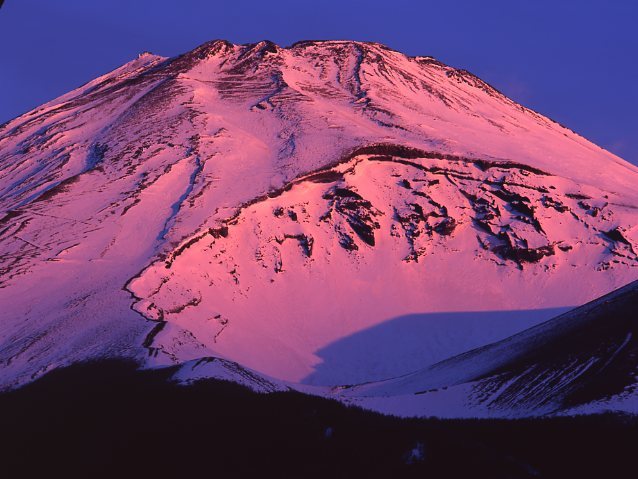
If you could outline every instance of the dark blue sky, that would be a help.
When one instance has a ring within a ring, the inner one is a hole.
[[[224,38],[239,44],[269,39],[284,46],[301,39],[348,39],[378,41],[408,54],[431,55],[451,65],[468,69],[518,101],[562,123],[630,161],[638,164],[638,2],[634,0],[466,0],[462,1],[376,0],[303,1],[277,0],[252,1],[230,0],[137,0],[7,0],[0,12],[0,120],[1,123],[126,62],[145,49],[166,56],[182,53],[210,39]]]

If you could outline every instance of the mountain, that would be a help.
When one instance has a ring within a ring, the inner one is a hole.
[[[466,351],[510,337],[569,308],[589,301],[638,278],[638,169],[551,120],[516,103],[470,73],[444,65],[430,57],[409,57],[379,44],[341,41],[306,41],[284,48],[267,41],[243,46],[215,40],[170,60],[147,53],[119,68],[0,127],[0,302],[0,335],[1,387],[21,385],[55,368],[88,359],[131,358],[153,367],[219,357],[225,367],[268,376],[268,383],[292,385],[310,391],[407,375]]]

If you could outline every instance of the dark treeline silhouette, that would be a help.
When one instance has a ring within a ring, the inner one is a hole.
[[[347,407],[334,401],[292,392],[259,395],[233,383],[208,380],[185,388],[168,381],[172,370],[138,371],[134,364],[113,361],[75,366],[53,372],[23,388],[0,395],[0,461],[4,477],[64,476],[103,477],[132,477],[133,473],[150,477],[194,477],[219,475],[227,477],[482,477],[498,478],[553,477],[620,477],[624,471],[634,467],[634,450],[638,419],[619,416],[604,416],[526,420],[461,420],[401,419]]]

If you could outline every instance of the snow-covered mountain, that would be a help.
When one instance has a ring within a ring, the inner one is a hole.
[[[154,366],[221,357],[223,365],[237,364],[287,384],[304,384],[303,389],[378,381],[419,371],[459,353],[503,339],[547,319],[563,309],[584,303],[638,278],[638,169],[542,115],[517,104],[466,71],[454,69],[428,57],[409,57],[378,44],[340,41],[301,42],[284,49],[267,41],[245,46],[216,40],[171,60],[145,53],[124,66],[0,127],[0,354],[2,387],[20,384],[58,366],[89,358],[134,357]]]

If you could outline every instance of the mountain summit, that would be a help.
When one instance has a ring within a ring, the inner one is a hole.
[[[510,336],[566,308],[586,302],[638,278],[638,169],[548,118],[518,104],[467,71],[449,67],[430,57],[409,57],[379,44],[345,41],[303,41],[284,48],[267,41],[241,46],[217,39],[173,59],[146,53],[117,69],[0,127],[0,356],[3,388],[18,385],[60,366],[92,358],[127,357],[155,366],[218,357],[276,379],[308,388],[378,381],[419,371],[451,356]]]

